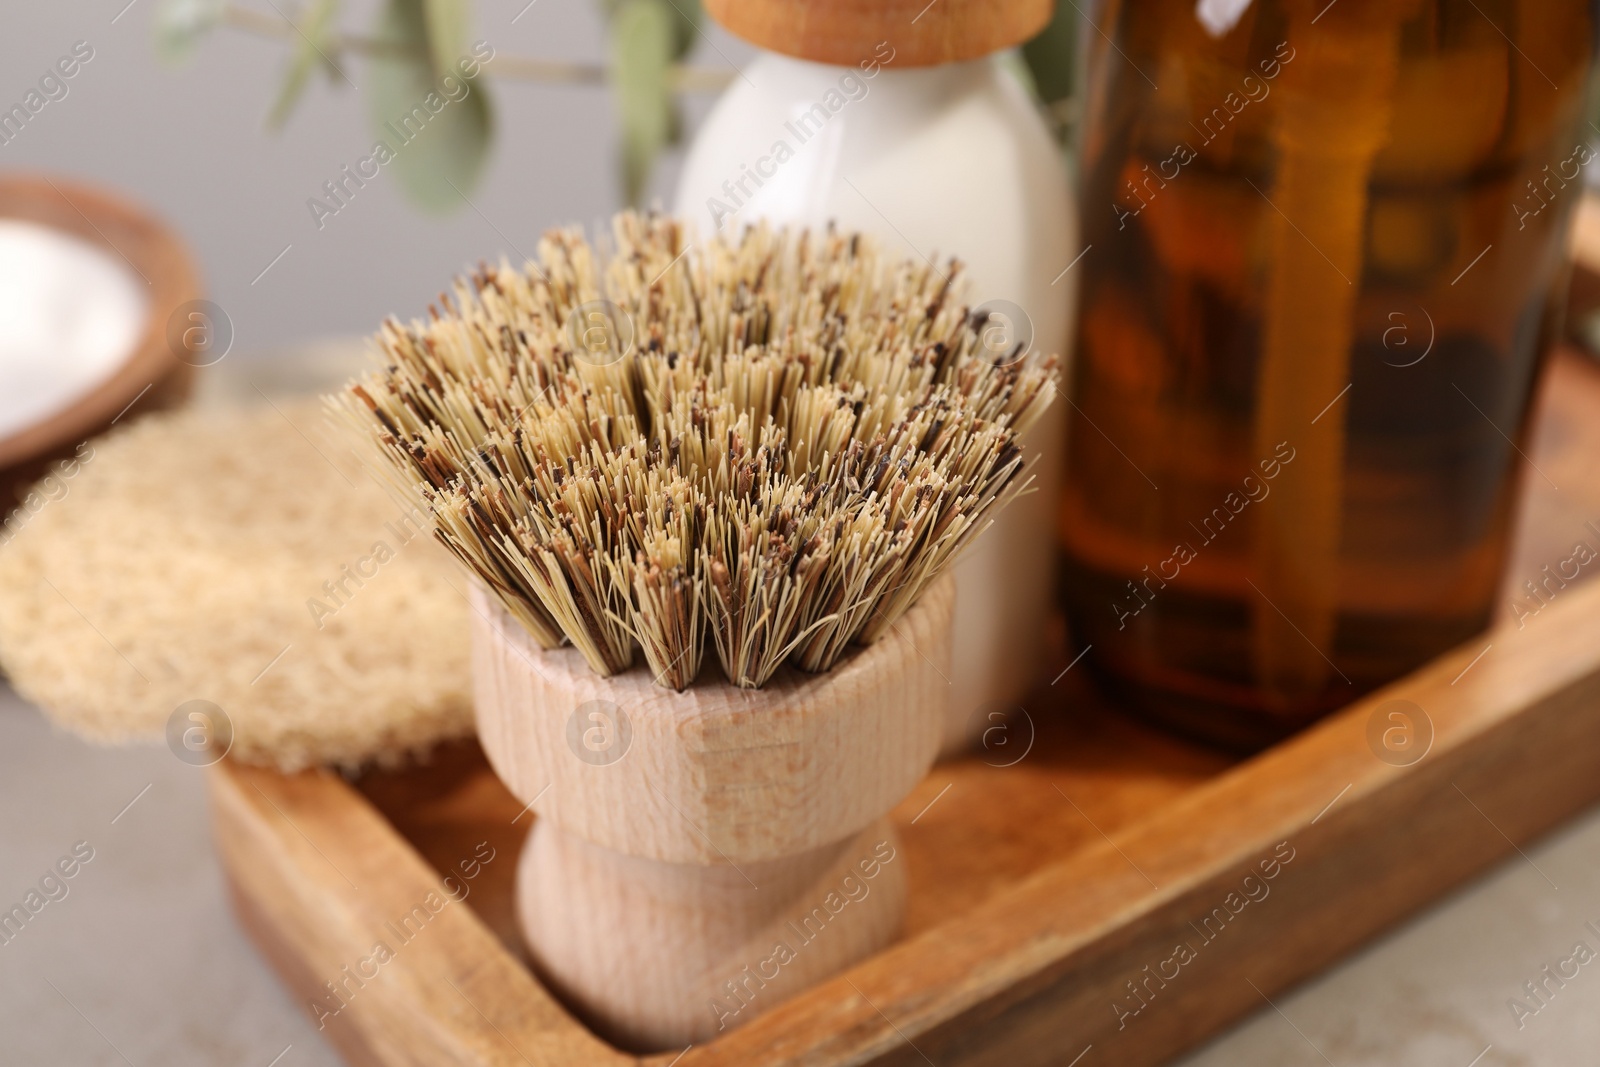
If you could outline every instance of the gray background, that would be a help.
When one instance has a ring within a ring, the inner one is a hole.
[[[112,24],[128,0],[52,0],[46,4],[5,0],[0,27],[0,109],[12,107],[75,41],[88,41],[96,55],[71,81],[67,98],[49,103],[14,140],[0,146],[0,169],[46,169],[106,183],[140,200],[182,231],[197,254],[210,295],[227,310],[236,325],[236,350],[247,354],[303,337],[367,333],[389,312],[420,310],[462,267],[516,248],[531,252],[539,233],[553,225],[600,220],[620,206],[611,101],[603,88],[528,83],[489,78],[498,135],[486,178],[470,198],[475,206],[441,217],[421,215],[407,204],[387,171],[364,188],[319,231],[305,202],[343,167],[370,153],[371,144],[359,57],[347,67],[354,87],[316,75],[289,124],[277,134],[263,128],[291,49],[282,43],[222,27],[205,40],[188,63],[168,68],[155,58],[152,26],[157,0],[138,0]],[[500,55],[599,63],[605,51],[595,0],[537,0],[512,24],[528,0],[477,3],[475,39],[487,40]],[[697,44],[693,62],[725,67],[749,57],[750,48],[712,26]],[[375,0],[347,0],[342,27],[367,31]],[[652,192],[665,201],[676,163],[672,159],[657,171]],[[685,99],[690,126],[712,102],[702,94]],[[258,283],[250,283],[288,244],[290,251]],[[268,0],[251,0],[251,7],[272,14]],[[291,0],[274,0],[284,11],[294,11]]]
[[[610,103],[601,89],[493,82],[500,137],[476,207],[441,219],[418,216],[382,176],[318,232],[304,201],[341,167],[366,153],[371,141],[359,92],[317,80],[285,132],[271,136],[261,126],[287,54],[280,44],[221,29],[183,69],[160,67],[150,42],[154,0],[138,0],[113,24],[125,1],[31,3],[9,0],[0,21],[0,103],[9,108],[73,41],[88,40],[96,52],[62,101],[51,102],[0,155],[0,169],[46,169],[110,184],[143,201],[182,229],[198,253],[210,292],[234,320],[240,357],[261,359],[300,340],[366,332],[387,312],[421,308],[452,273],[483,256],[530,244],[550,224],[599,220],[618,206]],[[211,846],[199,771],[175,760],[165,748],[105,751],[53,732],[36,712],[0,687],[0,903],[13,904],[77,840],[89,841],[96,857],[12,944],[0,945],[0,1064],[308,1067],[339,1062],[245,941],[228,912]],[[1600,814],[1591,814],[1448,900],[1185,1061],[1186,1067],[1232,1067],[1237,1064],[1438,1067],[1588,1067],[1600,1061],[1600,964],[1587,967],[1522,1032],[1514,1026],[1505,1002],[1600,920]],[[589,0],[538,0],[512,25],[524,0],[478,5],[478,33],[503,54],[597,61],[602,53],[601,24]],[[712,28],[695,52],[696,63],[723,67],[749,56],[749,49]],[[342,23],[364,27],[373,4],[352,1]],[[1081,1067],[1116,1062],[1113,1048],[1085,1055]],[[669,160],[654,188],[664,199],[674,170]],[[699,97],[689,105],[691,125],[710,103]],[[253,280],[287,244],[290,251],[254,285]]]

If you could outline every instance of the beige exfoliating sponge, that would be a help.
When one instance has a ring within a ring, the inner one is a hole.
[[[76,466],[51,475],[0,530],[0,663],[16,689],[58,722],[93,740],[112,742],[161,738],[175,708],[193,699],[213,702],[232,720],[232,757],[291,770],[319,763],[391,762],[472,730],[465,590],[420,512],[409,514],[372,483],[311,405],[282,404],[246,412],[191,412],[153,416],[80,448]]]

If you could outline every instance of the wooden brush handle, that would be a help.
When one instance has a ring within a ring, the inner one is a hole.
[[[860,833],[835,844],[770,861],[709,866],[665,863],[603,849],[542,820],[535,825],[518,866],[517,911],[537,971],[546,985],[610,1042],[635,1052],[678,1049],[713,1038],[886,946],[900,929],[906,907],[906,862],[889,820],[881,819]]]
[[[539,817],[519,870],[519,911],[535,960],[547,980],[611,1038],[634,1047],[679,1047],[747,1019],[885,944],[897,929],[904,898],[903,858],[885,862],[875,849],[899,852],[881,819],[923,777],[939,750],[947,696],[955,583],[947,576],[935,583],[883,638],[821,675],[785,670],[759,691],[704,681],[680,693],[657,685],[645,667],[607,678],[594,674],[573,649],[542,651],[492,595],[475,588],[473,653],[479,738],[499,777]],[[842,879],[875,859],[878,869],[861,901],[839,910],[826,948],[803,951],[745,1005],[730,999],[718,1014],[707,995],[772,955],[771,931],[818,906],[829,914],[827,895],[852,893]]]

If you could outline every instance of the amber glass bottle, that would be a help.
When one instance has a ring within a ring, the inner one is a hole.
[[[1590,3],[1572,0],[1125,0],[1092,8],[1082,141],[1084,254],[1064,509],[1064,594],[1073,631],[1099,675],[1138,707],[1185,731],[1241,748],[1263,745],[1425,661],[1482,629],[1492,614],[1517,487],[1529,470],[1519,451],[1537,371],[1559,319],[1569,225],[1591,158],[1584,112],[1597,18]]]

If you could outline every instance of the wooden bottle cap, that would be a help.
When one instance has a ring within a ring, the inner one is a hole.
[[[823,63],[852,66],[870,59],[896,68],[924,66],[974,59],[1027,41],[1045,27],[1053,14],[1054,0],[891,0],[704,0],[707,13],[731,33],[770,51]]]

